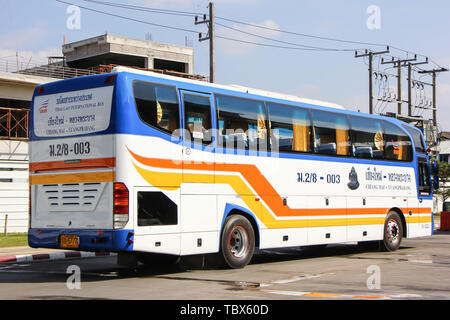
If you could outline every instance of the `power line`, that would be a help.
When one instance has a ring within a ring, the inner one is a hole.
[[[147,7],[116,3],[104,1],[94,0],[81,0],[83,1],[113,7],[129,9],[129,10],[144,11],[154,13],[173,15],[180,16],[190,16],[203,15],[200,13],[181,11],[162,9]],[[329,48],[312,46],[288,42],[275,39],[255,34],[238,29],[222,24],[216,22],[215,24],[226,28],[252,36],[261,38],[267,40],[284,44],[291,45],[313,49],[315,49],[318,51],[349,51],[362,50],[360,49],[351,49]],[[248,43],[252,42],[243,40],[236,42]],[[281,46],[274,46],[266,45],[269,47],[285,48]],[[223,37],[221,39],[232,40],[231,38]],[[253,44],[261,45],[262,44],[252,43]],[[293,49],[289,47],[285,49]]]
[[[294,50],[317,51],[339,51],[343,49],[322,48],[297,44],[292,44],[298,46],[298,47],[279,46],[277,45],[266,44],[231,38],[218,35],[215,36],[225,40],[266,47],[284,49]],[[102,14],[141,23],[158,27],[171,29],[173,30],[199,34],[198,31],[194,30],[176,27],[153,23],[129,17],[95,9],[83,6],[77,5],[79,7],[86,10]],[[262,37],[268,40],[289,44],[289,43],[266,37],[256,35],[249,33],[251,35],[258,37]],[[76,5],[76,4],[69,2],[61,0],[55,0],[55,1],[69,5]],[[100,3],[103,1],[87,0],[82,0],[84,1]],[[136,8],[138,6],[132,6]],[[162,11],[157,13],[163,13]],[[168,11],[167,14],[171,14]],[[354,52],[354,49],[350,50]],[[299,47],[304,46],[304,48]]]
[[[348,51],[363,50],[361,49],[347,49],[333,48],[319,47],[306,45],[283,41],[259,35],[242,30],[232,27],[221,24],[216,22],[216,25],[218,25],[231,30],[245,34],[252,36],[279,43],[301,47],[323,51]],[[278,29],[272,29],[275,31]]]
[[[86,7],[78,5],[68,2],[60,0],[55,0],[55,1],[69,5],[75,5],[83,9],[101,14],[115,17],[132,21],[141,23],[158,27],[170,29],[180,31],[192,33],[198,33],[198,31],[187,29],[176,27],[159,24],[153,23],[133,18],[107,12]]]
[[[139,11],[143,11],[155,13],[166,14],[171,15],[186,16],[190,16],[201,15],[202,13],[173,10],[155,8],[140,6],[125,4],[111,2],[95,0],[81,0],[83,1],[91,3],[99,4],[107,6],[122,8]]]
[[[257,28],[263,29],[271,31],[277,31],[283,33],[310,38],[331,41],[344,43],[365,45],[386,47],[387,44],[364,42],[327,37],[320,36],[302,33],[274,28],[245,22],[233,19],[222,17],[216,16],[216,20],[217,19],[240,24]],[[409,51],[395,46],[389,45],[390,48],[398,50],[408,54],[415,54],[422,57],[427,58],[427,56]],[[441,67],[440,65],[430,58],[430,62],[436,65],[436,66]]]
[[[245,22],[227,18],[221,17],[216,16],[216,19],[224,20],[230,22],[236,23],[253,27],[272,31],[278,31],[282,33],[290,34],[300,36],[317,39],[324,40],[339,42],[357,44],[365,45],[380,46],[386,46],[385,44],[381,44],[362,42],[346,40],[334,38],[319,36],[307,34],[291,31],[284,30],[268,27]]]
[[[215,16],[215,18],[226,21],[261,29],[299,36],[322,40],[352,44],[357,44],[375,46],[387,46],[385,44],[366,42],[320,36],[274,28],[223,17]],[[184,11],[155,8],[150,7],[116,3],[112,2],[95,0],[81,0],[86,2],[113,7],[146,12],[179,16],[191,16],[202,15],[201,13]],[[355,49],[335,48],[320,47],[288,42],[275,39],[255,34],[221,24],[216,22],[216,24],[226,28],[252,36],[283,44],[291,45],[308,49],[314,49],[312,51],[355,51]],[[175,27],[152,23],[133,18],[80,6],[79,7],[87,10],[128,20],[169,29],[193,33],[197,33],[197,31]],[[271,45],[225,37],[221,37],[222,39],[261,46],[285,49],[293,50],[295,48],[289,47]],[[394,46],[389,47],[403,52],[407,54],[417,54],[410,51]],[[430,62],[439,67],[441,66],[430,58]],[[62,3],[73,4],[60,0],[55,0]],[[427,58],[421,54],[416,55]],[[419,68],[420,71],[424,70]],[[358,51],[362,49],[356,49]]]
[[[330,51],[328,50],[314,49],[310,48],[292,47],[278,45],[274,45],[244,40],[237,39],[216,35],[216,38],[218,38],[230,41],[239,42],[239,43],[255,45],[259,46],[275,48],[293,50],[316,51]]]

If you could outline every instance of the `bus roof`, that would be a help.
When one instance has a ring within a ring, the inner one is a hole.
[[[342,106],[334,103],[304,98],[292,95],[284,94],[263,90],[251,88],[239,85],[223,85],[195,80],[187,79],[153,72],[126,67],[120,66],[113,68],[112,72],[126,72],[145,75],[150,75],[153,77],[157,77],[166,79],[175,80],[181,82],[191,83],[210,87],[235,91],[274,98],[278,99],[287,100],[303,103],[322,106],[337,109],[345,110],[346,109]]]

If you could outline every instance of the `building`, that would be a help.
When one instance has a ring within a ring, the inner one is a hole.
[[[438,148],[439,156],[439,160],[445,162],[450,163],[450,132],[441,132],[439,136],[439,143]]]
[[[113,64],[150,69],[168,70],[190,74],[193,74],[194,68],[194,59],[193,48],[188,47],[131,38],[108,34],[98,36],[84,40],[63,45],[62,50],[67,66],[74,68],[94,68],[100,65],[108,65]]]
[[[35,65],[26,60],[24,68],[15,60],[8,61],[0,60],[0,232],[27,232],[28,226],[29,193],[28,168],[29,164],[28,147],[28,119],[31,102],[34,90],[37,85],[62,79],[111,71],[111,65],[123,65],[149,69],[159,69],[168,72],[183,73],[190,77],[203,80],[204,77],[193,76],[193,48],[173,45],[106,34],[100,36],[63,45],[62,50],[64,57],[49,57],[49,63],[44,65]]]

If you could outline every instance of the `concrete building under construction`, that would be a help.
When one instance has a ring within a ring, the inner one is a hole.
[[[65,62],[69,67],[86,69],[89,68],[94,68],[100,65],[108,65],[113,64],[143,68],[148,69],[154,69],[169,70],[189,74],[193,74],[194,66],[194,61],[193,48],[144,40],[128,38],[126,37],[108,34],[103,35],[63,45],[62,51],[65,58]]]

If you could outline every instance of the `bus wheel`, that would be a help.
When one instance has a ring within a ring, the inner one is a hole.
[[[221,252],[219,253],[223,258],[226,265],[232,268],[242,268],[248,264],[252,258],[255,248],[255,238],[254,231],[250,222],[244,217],[240,215],[231,215],[226,219],[221,238]]]
[[[384,251],[393,251],[397,250],[400,246],[402,240],[403,230],[402,223],[398,213],[391,210],[388,215],[385,222],[384,227],[384,235],[383,240],[381,243],[381,249]]]

